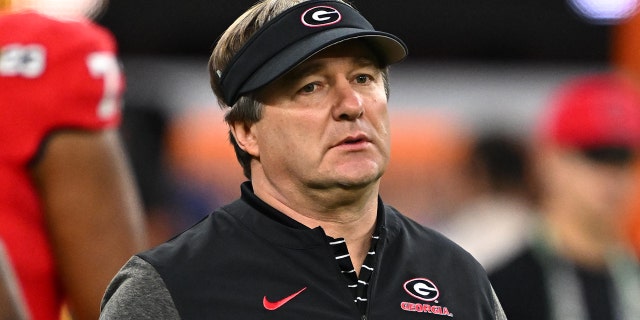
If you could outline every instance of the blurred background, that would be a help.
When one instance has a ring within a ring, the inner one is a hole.
[[[418,222],[441,231],[468,250],[490,271],[526,245],[537,214],[539,189],[532,169],[534,126],[558,85],[575,76],[611,70],[626,72],[640,83],[640,0],[386,0],[350,0],[377,28],[395,34],[406,42],[410,55],[405,61],[391,67],[391,92],[389,107],[392,126],[392,152],[390,166],[382,181],[380,194],[384,200]],[[8,0],[0,0],[0,7],[34,7],[51,14],[69,17],[87,14],[114,34],[127,81],[121,130],[147,216],[151,245],[159,244],[192,225],[218,207],[237,198],[244,178],[229,141],[223,115],[210,88],[207,67],[209,55],[218,37],[233,20],[253,4],[255,0]],[[638,186],[634,198],[624,209],[620,223],[621,230],[640,258],[640,164],[636,163],[634,175]]]
[[[468,169],[473,144],[488,137],[514,142],[519,148],[526,148],[533,130],[532,126],[550,91],[561,82],[575,75],[617,68],[640,74],[640,35],[636,0],[428,0],[381,1],[377,0],[356,0],[352,3],[379,29],[393,33],[405,40],[410,52],[409,59],[391,68],[392,161],[382,185],[382,199],[425,225],[437,226],[467,206],[481,190]],[[118,42],[128,84],[123,131],[156,239],[161,241],[239,195],[239,183],[244,180],[228,140],[221,112],[209,87],[207,69],[208,56],[218,37],[233,20],[255,1],[251,0],[218,1],[214,0],[172,1],[110,0],[94,19],[113,32]],[[517,164],[524,168],[510,171],[511,177],[527,190],[525,150],[513,150],[514,157],[497,164],[498,169]],[[526,200],[536,192],[524,191]]]

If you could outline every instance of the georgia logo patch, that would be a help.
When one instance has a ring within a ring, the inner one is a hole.
[[[306,10],[301,16],[301,20],[304,25],[308,27],[322,27],[330,25],[337,23],[341,21],[342,17],[339,11],[333,7],[327,6],[317,6]]]
[[[426,313],[451,317],[453,317],[453,315],[447,307],[438,305],[438,299],[440,296],[440,291],[434,282],[426,278],[415,278],[405,282],[403,288],[408,295],[421,301],[405,301],[401,302],[401,309],[408,312],[413,312]]]

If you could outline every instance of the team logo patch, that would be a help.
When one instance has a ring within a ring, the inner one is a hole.
[[[301,21],[305,26],[312,27],[322,27],[331,25],[340,22],[342,18],[342,16],[338,10],[332,7],[328,6],[317,6],[309,9],[303,12],[301,16]]]
[[[451,313],[447,307],[438,305],[438,299],[440,296],[440,291],[433,281],[426,278],[415,278],[405,282],[403,286],[404,290],[412,297],[423,301],[416,301],[412,302],[408,301],[403,301],[400,306],[402,310],[409,312],[429,313],[430,314],[453,317],[453,313]]]
[[[435,284],[431,280],[424,278],[417,278],[405,282],[404,287],[405,291],[412,296],[418,299],[423,300],[428,302],[435,301],[439,296],[439,291]]]

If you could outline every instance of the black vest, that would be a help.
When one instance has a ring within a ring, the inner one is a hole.
[[[257,197],[243,190],[243,198],[217,210],[193,227],[166,243],[139,255],[156,268],[167,286],[182,319],[226,319],[240,320],[272,319],[311,320],[315,319],[350,320],[362,318],[337,264],[332,250],[322,229],[294,228],[264,212],[263,207],[255,205]],[[494,319],[494,306],[490,285],[484,270],[468,253],[439,234],[401,215],[394,208],[380,204],[378,223],[381,234],[377,249],[377,263],[369,286],[367,318],[380,320],[411,319],[464,319],[475,320]]]

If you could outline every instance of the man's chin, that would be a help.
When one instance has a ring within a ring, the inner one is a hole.
[[[378,184],[383,174],[382,170],[370,173],[357,175],[346,175],[336,180],[338,185],[342,188],[347,190],[351,190],[367,188],[372,186]]]

